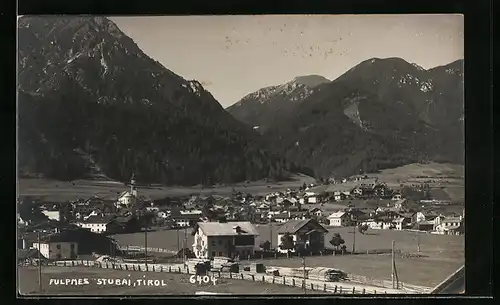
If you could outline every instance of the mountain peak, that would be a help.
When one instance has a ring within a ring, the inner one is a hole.
[[[330,80],[322,76],[318,75],[305,75],[307,76],[303,76],[295,77],[292,81],[292,82],[306,86],[312,88],[325,83],[329,83],[331,81]]]

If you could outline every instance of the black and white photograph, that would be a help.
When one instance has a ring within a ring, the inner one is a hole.
[[[331,296],[460,294],[465,292],[464,16],[456,14],[365,15],[81,16],[77,15],[19,16],[17,20],[17,287],[18,296],[107,296],[286,295]]]

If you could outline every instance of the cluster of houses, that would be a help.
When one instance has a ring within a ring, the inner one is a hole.
[[[329,231],[324,226],[341,227],[364,225],[372,229],[417,230],[440,234],[464,234],[464,214],[444,216],[429,210],[414,210],[410,208],[402,194],[389,188],[375,179],[360,177],[353,180],[317,186],[312,185],[303,187],[298,190],[290,190],[258,196],[236,192],[229,196],[191,196],[177,202],[169,201],[167,205],[138,194],[134,180],[130,182],[131,187],[114,198],[102,198],[95,196],[88,199],[60,204],[42,205],[42,212],[51,222],[68,224],[85,231],[104,236],[124,232],[140,231],[142,227],[155,225],[161,227],[171,228],[194,227],[193,251],[197,257],[234,256],[242,256],[253,255],[256,235],[255,224],[277,223],[282,224],[277,232],[279,241],[286,234],[290,235],[295,243],[311,251],[324,248],[324,234]],[[44,245],[31,242],[50,258],[74,258],[80,250],[77,242],[65,235],[64,238],[53,236],[43,241]],[[18,223],[27,225],[18,215]],[[24,246],[20,248],[27,249],[31,247]]]

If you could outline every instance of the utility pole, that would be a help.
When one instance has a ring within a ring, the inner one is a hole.
[[[354,222],[353,231],[353,241],[352,250],[352,254],[354,254],[355,250],[355,245],[356,229],[356,222]]]
[[[177,225],[176,225],[177,241],[177,251],[178,249],[177,253],[179,253],[180,249],[179,233],[179,229]]]
[[[41,251],[41,247],[40,232],[37,233],[38,249],[38,272],[39,290],[41,294],[42,292],[42,268]]]
[[[395,286],[395,269],[394,271],[395,263],[394,261],[395,259],[394,249],[395,243],[393,239],[392,243],[391,260],[391,273],[392,287],[394,290]]]
[[[303,285],[304,293],[305,295],[307,290],[306,283],[306,268],[305,257],[304,255],[302,259],[303,271]]]
[[[145,227],[145,266],[147,271],[148,269],[148,253],[147,246],[148,248],[147,243],[147,235],[148,227],[146,222]]]
[[[273,244],[273,239],[272,228],[272,224],[270,221],[269,225],[270,233],[270,241],[269,239],[270,243],[270,247],[272,250]]]
[[[183,248],[183,263],[186,263],[186,252],[187,236],[187,229],[184,229],[184,233]]]
[[[420,239],[419,235],[420,237],[419,231],[417,231],[417,252],[420,252]]]

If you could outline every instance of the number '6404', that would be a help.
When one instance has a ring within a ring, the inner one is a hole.
[[[209,276],[207,275],[203,276],[197,275],[191,275],[189,280],[191,284],[193,284],[197,283],[200,285],[203,283],[207,284],[212,283],[214,286],[217,282],[217,278],[213,276]]]

